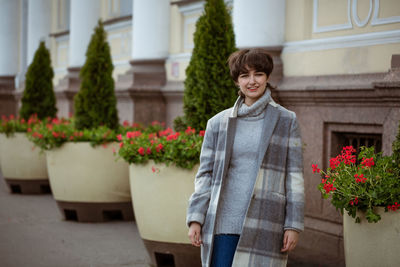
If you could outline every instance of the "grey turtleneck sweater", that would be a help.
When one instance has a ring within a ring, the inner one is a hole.
[[[228,171],[227,175],[224,179],[224,185],[221,191],[220,202],[218,207],[216,225],[216,234],[241,234],[244,220],[251,196],[257,173],[257,168],[258,154],[262,128],[265,111],[267,105],[270,100],[270,92],[267,90],[262,97],[250,106],[247,106],[243,101],[239,104],[237,121],[234,142]]]

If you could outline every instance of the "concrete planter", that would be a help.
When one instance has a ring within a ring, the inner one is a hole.
[[[186,215],[188,200],[194,189],[194,179],[198,166],[189,171],[171,165],[168,167],[164,164],[156,164],[152,161],[147,164],[143,165],[130,164],[130,181],[133,205],[135,210],[136,222],[141,236],[153,262],[157,266],[201,266],[200,257],[200,249],[193,247],[190,243],[187,235],[188,231],[186,224]]]
[[[101,146],[93,147],[87,142],[82,142],[78,143],[66,143],[60,148],[46,152],[50,184],[52,189],[53,195],[66,220],[74,220],[82,222],[99,222],[111,220],[133,220],[133,214],[129,184],[129,173],[128,164],[121,160],[116,161],[115,157],[112,152],[112,147],[117,147],[116,143],[105,147]]]
[[[4,134],[0,134],[0,163],[2,174],[12,193],[33,194],[50,193],[49,183],[46,164],[46,159],[44,154],[40,153],[40,149],[36,148],[32,142],[30,142],[24,133],[15,133],[12,137],[8,137]]]
[[[346,267],[356,267],[395,266],[400,266],[399,248],[400,232],[400,211],[390,211],[386,213],[384,212],[384,208],[379,207],[377,209],[382,219],[377,223],[368,223],[363,214],[360,214],[361,222],[360,224],[355,223],[353,218],[345,214],[343,218],[344,243]]]

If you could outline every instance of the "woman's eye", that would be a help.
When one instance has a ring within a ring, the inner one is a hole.
[[[248,76],[248,74],[242,74],[238,77],[243,78],[249,77]]]

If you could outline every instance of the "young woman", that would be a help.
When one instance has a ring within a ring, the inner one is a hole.
[[[286,266],[288,252],[294,249],[297,243],[299,232],[303,231],[304,205],[304,193],[302,157],[302,143],[295,113],[287,110],[274,102],[271,97],[268,80],[273,68],[272,57],[264,49],[245,49],[233,53],[228,60],[231,75],[239,89],[239,97],[233,107],[217,114],[208,121],[200,158],[200,165],[195,181],[195,191],[189,201],[187,220],[189,228],[189,238],[194,246],[201,246],[202,266],[220,267],[225,266]]]

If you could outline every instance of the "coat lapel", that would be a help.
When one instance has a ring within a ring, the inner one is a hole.
[[[270,143],[271,138],[276,125],[279,118],[280,113],[277,107],[277,105],[272,99],[267,106],[266,110],[266,114],[264,118],[263,126],[262,131],[262,138],[260,141],[258,160],[258,165],[256,166],[261,166],[262,161]]]

